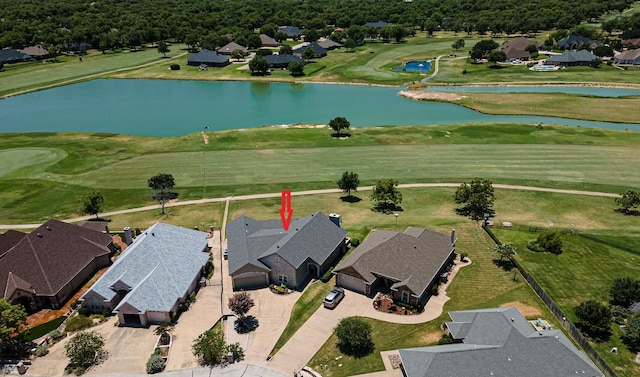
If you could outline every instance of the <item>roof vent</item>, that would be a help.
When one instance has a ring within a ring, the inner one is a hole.
[[[37,236],[41,238],[44,236],[40,233],[37,233]]]
[[[507,359],[508,361],[512,361],[511,357],[508,357]]]
[[[512,316],[511,321],[512,322],[516,321],[515,320]]]
[[[50,230],[52,230],[50,226],[46,226],[46,230],[52,231]]]
[[[155,233],[153,232],[150,234],[155,237]]]
[[[541,331],[539,331],[539,335],[543,335],[543,332]]]

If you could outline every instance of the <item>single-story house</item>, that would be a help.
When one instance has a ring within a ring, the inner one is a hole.
[[[336,276],[336,285],[370,296],[374,295],[378,290],[389,291],[394,300],[405,302],[415,306],[424,306],[431,294],[432,287],[438,283],[455,257],[455,246],[452,242],[451,237],[425,228],[409,227],[403,233],[385,230],[374,230],[367,237],[349,256],[338,264],[333,271]]]
[[[525,37],[519,37],[513,40],[505,42],[500,48],[501,51],[505,52],[508,61],[512,61],[517,59],[524,61],[528,61],[531,55],[529,51],[525,51],[527,47],[532,45],[539,49],[542,45],[538,42]]]
[[[238,44],[234,42],[230,42],[216,51],[220,54],[227,55],[231,55],[235,50],[239,51],[245,56],[249,54],[249,52],[247,48]]]
[[[116,261],[90,288],[80,299],[88,309],[97,312],[108,310],[116,314],[121,325],[128,326],[145,326],[167,322],[177,313],[179,307],[198,286],[204,268],[210,257],[208,246],[207,233],[158,222],[136,237]]]
[[[30,233],[26,233],[10,230],[0,236],[0,297],[12,302],[21,304],[30,312],[41,308],[52,309],[60,308],[95,272],[111,263],[110,256],[115,250],[112,237],[100,231],[52,219],[46,222]]]
[[[6,64],[9,63],[13,63],[25,61],[32,59],[30,55],[23,53],[18,50],[9,48],[5,48],[0,50],[0,63]]]
[[[631,48],[639,48],[640,46],[640,38],[634,38],[632,39],[627,39],[622,41],[622,46],[628,47]]]
[[[285,26],[280,29],[282,33],[286,34],[288,38],[297,39],[301,36],[302,32],[303,31],[299,28],[294,26]]]
[[[198,66],[205,65],[208,67],[222,67],[226,66],[230,64],[228,57],[217,52],[204,49],[197,53],[191,55],[187,60],[187,64],[190,66]]]
[[[386,26],[390,25],[389,23],[379,20],[381,21],[373,22],[368,22],[364,24],[364,27],[373,27],[379,29]]]
[[[306,217],[292,220],[288,230],[284,230],[281,220],[272,220],[258,221],[243,215],[228,224],[226,229],[228,244],[227,248],[229,272],[234,290],[264,287],[272,283],[295,289],[302,289],[311,278],[319,278],[327,271],[334,261],[346,251],[345,239],[346,231],[340,227],[340,216],[333,214],[329,217],[319,211]]]
[[[614,62],[617,64],[640,65],[640,49],[633,50],[628,50],[618,54],[614,58]]]
[[[579,51],[566,51],[560,55],[555,55],[550,57],[546,60],[546,64],[558,65],[563,66],[588,66],[598,57],[590,52],[586,50],[581,50]]]
[[[269,68],[287,68],[290,62],[302,62],[303,60],[299,57],[293,55],[287,54],[272,54],[274,55],[269,55],[263,56],[269,64]]]
[[[590,45],[596,42],[590,38],[578,35],[571,35],[567,37],[558,41],[557,45],[559,49],[568,50],[575,50],[579,48],[585,44]]]
[[[265,34],[260,34],[260,36],[262,47],[278,47],[279,45],[279,43],[273,38]]]
[[[332,50],[343,47],[342,46],[342,44],[334,41],[330,39],[326,39],[324,40],[318,41],[318,45],[323,48],[327,50]]]
[[[311,42],[295,49],[292,51],[293,55],[301,57],[306,49],[310,46],[313,50],[316,58],[321,58],[327,55],[327,50],[319,45],[317,42]]]
[[[455,343],[451,344],[405,349],[399,350],[403,375],[407,377],[484,376],[555,377],[583,376],[588,377],[603,377],[604,375],[583,352],[577,349],[561,330],[537,331],[515,307],[448,312],[452,321],[445,324]]]
[[[41,59],[44,58],[48,57],[50,55],[48,50],[44,47],[43,46],[38,44],[39,45],[35,45],[27,47],[18,51],[22,52],[21,53],[27,54],[35,58]]]

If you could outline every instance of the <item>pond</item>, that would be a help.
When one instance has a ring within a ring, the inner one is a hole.
[[[97,132],[154,136],[175,136],[202,131],[206,125],[211,130],[223,130],[287,124],[326,124],[337,116],[346,117],[354,127],[393,125],[438,125],[464,123],[500,123],[555,124],[588,127],[640,130],[640,124],[627,124],[599,122],[537,116],[507,116],[482,114],[458,105],[438,102],[420,102],[402,98],[398,94],[401,88],[352,85],[263,83],[220,81],[216,82],[167,80],[129,80],[99,79],[0,100],[0,132]]]
[[[394,72],[395,71],[418,72],[425,73],[430,71],[431,65],[431,61],[409,61],[402,66],[393,68]]]

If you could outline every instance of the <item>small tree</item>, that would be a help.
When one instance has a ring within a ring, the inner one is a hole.
[[[490,61],[494,63],[493,65],[496,66],[498,62],[502,62],[506,60],[508,58],[507,57],[504,51],[495,50],[490,52],[488,57]]]
[[[247,292],[242,291],[234,293],[233,297],[229,298],[228,308],[237,316],[241,319],[245,317],[245,316],[249,311],[255,304],[253,300]]]
[[[231,56],[234,59],[236,59],[236,61],[241,61],[239,60],[244,59],[244,54],[241,50],[237,49],[232,51]]]
[[[153,353],[149,358],[146,364],[146,370],[147,374],[154,374],[159,373],[163,371],[165,367],[165,362],[163,358],[158,354],[157,353]]]
[[[341,130],[346,129],[344,130],[348,130],[350,127],[350,122],[344,117],[336,117],[329,122],[329,126],[335,131],[336,135],[336,136],[340,137],[342,135]]]
[[[192,344],[192,353],[198,360],[201,365],[211,366],[220,364],[222,357],[226,354],[227,350],[222,332],[211,330],[206,331],[195,339]]]
[[[259,55],[257,55],[249,62],[249,66],[252,75],[266,75],[268,72],[269,68],[269,64],[267,60],[263,57]]]
[[[288,64],[288,69],[291,75],[295,77],[299,77],[304,75],[304,66],[305,68],[304,62],[300,61],[293,61]]]
[[[465,45],[465,40],[463,39],[458,39],[452,44],[452,48],[456,50],[456,51],[464,47]]]
[[[618,305],[627,308],[637,301],[640,301],[640,280],[634,280],[630,277],[616,278],[613,282],[609,292],[611,297],[610,303],[613,305]]]
[[[485,180],[478,178],[476,178],[468,184],[466,182],[461,184],[457,190],[454,196],[455,203],[464,204],[464,206],[456,209],[456,212],[461,215],[467,216],[474,220],[479,220],[483,219],[485,213],[492,217],[495,215],[493,205],[495,198],[493,186],[491,180]]]
[[[170,51],[170,50],[166,41],[162,40],[158,42],[158,48],[157,46],[158,53],[162,53],[163,54],[163,58],[167,58],[166,53]]]
[[[540,252],[550,252],[554,254],[561,254],[563,250],[562,249],[563,244],[561,239],[559,233],[552,231],[545,231],[537,237],[537,239],[532,242],[528,245],[528,248],[533,251]]]
[[[356,42],[352,39],[347,39],[344,44],[345,49],[346,47],[347,52],[353,52],[356,47]]]
[[[101,335],[94,331],[84,331],[76,334],[65,346],[65,353],[69,360],[69,365],[83,367],[92,364],[97,354],[101,353],[103,351],[104,339]]]
[[[620,194],[620,197],[615,198],[615,203],[619,206],[618,211],[626,214],[635,213],[635,209],[640,203],[640,194],[634,191],[629,190],[627,192]]]
[[[625,334],[623,338],[625,342],[629,347],[632,352],[640,352],[640,311],[638,311],[633,314],[627,318],[626,323]]]
[[[361,357],[373,352],[374,346],[371,335],[372,328],[370,324],[357,317],[348,317],[343,319],[342,319],[334,330],[338,339],[338,347],[343,353],[357,357]]]
[[[371,200],[374,201],[374,210],[387,213],[396,209],[402,201],[402,194],[397,189],[398,181],[394,179],[385,179],[377,182],[377,183],[373,188],[371,196]]]
[[[25,308],[19,304],[12,304],[8,301],[4,299],[0,299],[0,350],[14,345],[23,339],[19,336],[26,330],[27,322],[26,323],[27,315]]]
[[[308,61],[313,59],[316,57],[315,52],[311,46],[309,46],[303,51],[302,58],[306,61]]]
[[[286,55],[284,54],[291,55],[292,53],[292,47],[289,45],[282,45],[279,50],[279,54],[282,55]]]
[[[493,251],[498,253],[500,256],[500,260],[503,260],[505,257],[508,261],[509,260],[516,254],[516,250],[512,244],[508,243],[506,244],[496,245],[493,249]]]
[[[104,199],[103,195],[99,192],[94,190],[87,194],[82,198],[83,213],[96,216],[96,218],[99,218],[98,215],[102,208],[102,204],[104,203]]]
[[[341,175],[343,176],[337,181],[338,188],[345,192],[349,196],[351,196],[351,191],[357,191],[358,186],[360,182],[359,181],[358,173],[346,171]]]
[[[579,325],[584,332],[595,339],[602,340],[606,340],[610,337],[611,331],[611,321],[612,317],[610,309],[606,306],[593,300],[589,300],[584,302],[583,302],[575,308],[575,313],[580,321]]]
[[[170,174],[160,173],[148,179],[148,187],[154,190],[153,198],[156,199],[161,206],[162,214],[165,214],[165,205],[166,201],[172,198],[177,197],[177,193],[171,192],[175,185],[174,177]]]

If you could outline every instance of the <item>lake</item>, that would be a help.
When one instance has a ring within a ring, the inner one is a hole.
[[[537,123],[617,129],[640,130],[640,124],[626,124],[588,121],[538,116],[509,116],[481,114],[467,108],[449,103],[412,101],[398,96],[400,88],[352,85],[268,83],[218,81],[136,80],[99,79],[8,98],[0,100],[0,132],[98,132],[153,136],[176,136],[201,131],[207,125],[211,131],[287,124],[326,123],[338,116],[346,117],[354,127],[393,125],[439,125],[461,123]]]

